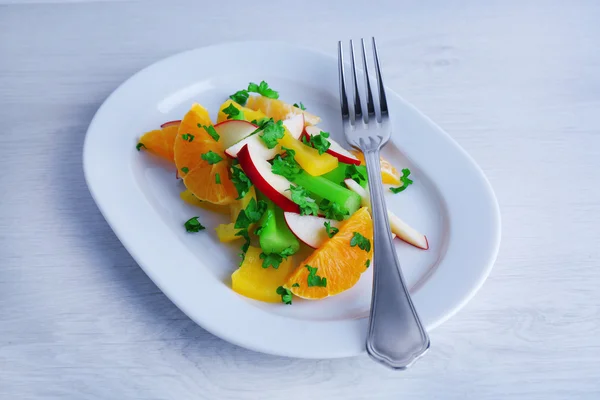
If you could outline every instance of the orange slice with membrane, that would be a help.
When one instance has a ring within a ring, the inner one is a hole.
[[[254,120],[259,120],[267,116],[264,113],[258,110],[255,110],[242,106],[230,99],[228,99],[220,106],[218,114],[217,123],[220,123],[228,120],[228,115],[223,112],[223,110],[233,104],[234,107],[241,111],[242,115],[240,119],[250,122]]]
[[[144,145],[145,150],[162,158],[172,162],[174,161],[174,150],[173,150],[175,139],[178,133],[179,123],[178,121],[173,121],[161,129],[153,130],[146,133],[138,140]]]
[[[307,125],[315,125],[320,122],[320,118],[299,108],[277,99],[273,99],[262,96],[250,96],[246,105],[247,108],[254,110],[258,110],[275,120],[284,120],[296,115],[303,114]]]
[[[285,287],[291,290],[293,294],[306,299],[320,299],[338,294],[353,287],[358,281],[361,275],[367,268],[367,260],[371,260],[372,256],[373,229],[371,217],[367,208],[363,207],[346,220],[340,228],[338,233],[316,250],[296,268],[286,281]],[[327,279],[326,286],[308,286],[309,269],[307,265],[316,270],[316,276]],[[358,246],[351,246],[351,242],[356,232],[370,241],[370,251],[363,250]]]

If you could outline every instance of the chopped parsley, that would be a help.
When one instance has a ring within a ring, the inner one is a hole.
[[[296,186],[290,185],[291,196],[291,200],[299,206],[301,215],[318,215],[318,206],[313,198],[310,197],[306,189],[301,186]]]
[[[284,286],[280,286],[276,289],[276,293],[281,296],[282,301],[284,304],[291,305],[292,303],[292,294],[290,290],[283,287]]]
[[[262,131],[263,131],[260,137],[267,147],[271,149],[277,146],[279,139],[283,138],[285,133],[285,129],[282,120],[275,122],[271,119],[263,124]],[[259,126],[259,130],[261,129]]]
[[[248,229],[242,229],[235,234],[235,236],[239,236],[245,239],[245,243],[244,243],[241,248],[242,252],[241,258],[242,256],[242,263],[245,258],[245,254],[247,251],[250,245],[250,239]]]
[[[311,267],[310,265],[305,265],[309,272],[309,274],[307,278],[308,287],[326,287],[327,285],[327,280],[325,277],[321,277],[316,274],[318,269],[318,268]]]
[[[371,244],[369,239],[365,238],[363,235],[358,232],[353,232],[353,236],[350,242],[350,246],[353,247],[357,246],[361,249],[367,251],[365,252],[369,252],[371,248]]]
[[[221,174],[217,173],[215,175],[215,183],[217,184],[221,184],[221,180],[220,175]]]
[[[235,187],[238,193],[238,199],[242,199],[249,191],[252,186],[252,182],[250,180],[240,167],[234,165],[231,168],[231,180]]]
[[[196,216],[191,218],[187,221],[184,224],[185,227],[187,232],[198,232],[205,229],[205,228],[198,220],[199,217]]]
[[[228,97],[240,105],[245,105],[249,96],[249,94],[247,90],[240,90]]]
[[[215,141],[219,141],[220,136],[212,125],[204,125],[198,124],[196,125],[200,128],[203,128]]]
[[[142,148],[147,149],[145,145],[143,143],[139,142],[136,146],[137,151],[140,151]]]
[[[335,227],[332,227],[329,221],[325,221],[324,224],[326,232],[329,238],[331,238],[336,235],[339,231],[339,229]]]
[[[182,139],[186,141],[191,142],[194,140],[195,136],[188,133],[182,135]]]
[[[299,108],[302,110],[306,110],[306,107],[302,104],[304,103],[300,102],[298,103],[294,103],[293,105],[294,107]]]
[[[265,97],[273,99],[277,99],[280,97],[279,96],[278,92],[270,88],[269,87],[268,83],[263,80],[258,85],[252,82],[249,83],[247,91],[257,93]]]
[[[317,135],[309,135],[309,139],[305,137],[307,136],[303,136],[302,141],[303,143],[316,149],[317,149],[320,155],[326,152],[329,148],[331,144],[327,138],[331,135],[327,132],[322,131]]]
[[[356,165],[352,164],[351,164],[346,167],[345,172],[345,177],[348,178],[352,179],[358,183],[362,185],[362,182],[366,182],[367,180],[366,176],[358,169]]]
[[[326,218],[330,219],[334,219],[338,221],[342,221],[349,214],[349,210],[343,211],[338,203],[332,202],[324,198],[319,205],[319,210],[322,211]]]
[[[395,194],[399,193],[403,191],[410,185],[413,183],[413,180],[409,179],[409,176],[411,172],[408,168],[402,169],[403,174],[400,178],[402,185],[398,187],[390,187],[390,191],[391,191]]]
[[[216,153],[211,150],[201,155],[201,158],[206,161],[211,165],[215,164],[223,160],[223,158]]]
[[[187,167],[183,167],[182,166],[181,171],[186,174],[189,172],[189,168]]]
[[[264,213],[267,207],[267,203],[261,199],[257,202],[255,198],[252,198],[249,202],[246,208],[240,211],[235,222],[234,228],[239,229],[245,229],[249,228],[250,224],[253,223],[258,222]]]
[[[267,268],[271,266],[276,269],[280,266],[284,259],[293,254],[295,254],[291,247],[284,249],[281,253],[277,253],[265,254],[264,252],[260,254],[260,258],[264,260],[263,261],[262,267]]]
[[[291,181],[301,172],[301,168],[294,158],[295,154],[294,150],[283,147],[282,148],[286,153],[284,157],[280,155],[276,156],[272,163],[272,172],[275,174],[280,175]]]
[[[230,103],[228,107],[222,109],[222,112],[227,115],[227,119],[240,120],[244,119],[243,118],[243,114],[240,109],[236,108],[233,104],[234,103]]]
[[[368,269],[370,267],[371,261],[370,259],[367,259],[365,263],[365,267]]]
[[[295,283],[291,286],[294,287],[300,287],[299,283]]]

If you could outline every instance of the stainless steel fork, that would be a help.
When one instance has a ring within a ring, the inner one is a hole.
[[[369,77],[365,41],[361,39],[362,56],[365,87],[364,91],[365,101],[363,107],[358,83],[353,41],[350,39],[350,53],[352,72],[352,95],[353,105],[349,104],[346,83],[344,55],[342,42],[338,42],[339,77],[341,111],[346,139],[353,146],[364,152],[367,167],[374,231],[374,254],[373,258],[374,278],[368,337],[366,344],[367,351],[373,359],[389,367],[396,369],[405,369],[428,350],[430,343],[428,335],[421,322],[414,307],[404,280],[392,240],[387,213],[381,176],[380,159],[380,150],[390,139],[391,129],[386,98],[381,73],[375,39],[372,39],[373,55],[379,98],[378,105],[374,101]]]

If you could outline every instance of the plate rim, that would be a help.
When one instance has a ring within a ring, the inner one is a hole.
[[[302,358],[333,358],[357,355],[364,352],[364,345],[350,349],[339,349],[329,352],[320,351],[316,353],[299,352],[294,349],[275,349],[263,340],[241,340],[239,334],[228,332],[215,325],[209,317],[203,317],[179,299],[178,295],[164,287],[165,282],[154,274],[154,270],[147,265],[143,255],[129,245],[129,240],[114,213],[108,209],[103,196],[97,192],[97,182],[93,170],[93,150],[90,145],[92,137],[110,105],[131,83],[150,71],[194,54],[244,46],[261,47],[259,46],[274,47],[281,46],[335,60],[332,55],[316,50],[283,42],[273,41],[242,41],[221,43],[180,52],[152,63],[131,76],[117,87],[104,101],[93,117],[87,130],[83,150],[83,167],[86,183],[91,194],[100,211],[115,234],[141,268],[169,299],[189,317],[204,329],[217,336],[232,343],[252,350],[270,354]],[[441,317],[426,326],[428,330],[432,330],[456,314],[479,290],[491,272],[499,250],[501,235],[501,220],[498,202],[490,183],[478,164],[451,136],[415,107],[387,86],[386,91],[388,98],[394,97],[444,139],[450,143],[461,155],[480,179],[482,184],[481,189],[487,196],[492,228],[492,243],[485,267],[481,269],[478,279],[462,296],[461,301],[455,304]],[[366,327],[366,318],[362,318],[362,323],[347,324],[357,328]],[[322,321],[303,321],[304,323],[322,325]]]

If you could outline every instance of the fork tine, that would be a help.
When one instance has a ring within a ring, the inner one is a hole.
[[[375,114],[374,108],[373,97],[369,78],[368,71],[368,65],[366,55],[365,44],[364,39],[361,38],[362,51],[362,55],[364,68],[364,75],[365,85],[367,97],[367,112],[369,114],[365,117],[368,123],[368,117]]]
[[[388,114],[388,110],[386,97],[382,79],[380,66],[375,39],[376,38],[372,37],[373,52],[378,84],[378,87],[380,103],[381,114],[384,115]]]
[[[356,69],[355,55],[354,50],[353,40],[350,40],[351,63],[354,88],[354,106],[355,118],[357,119],[361,117],[363,113],[362,112],[362,104],[361,104],[357,78]]]
[[[347,99],[345,80],[344,65],[343,52],[342,43],[340,40],[338,43],[338,54],[339,76],[340,98],[340,104],[341,108],[342,118],[348,118],[349,116],[348,100]]]

